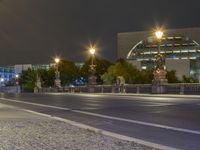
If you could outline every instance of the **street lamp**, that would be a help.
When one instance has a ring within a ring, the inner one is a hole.
[[[16,93],[20,93],[19,78],[19,74],[17,74],[15,75],[16,85]]]
[[[163,35],[163,31],[159,30],[155,32],[155,34],[157,38],[158,39],[162,39]]]
[[[166,73],[167,73],[164,66],[165,65],[165,61],[164,57],[160,52],[160,47],[162,40],[163,35],[163,31],[159,30],[155,32],[156,42],[158,46],[158,51],[155,57],[155,68],[153,74],[154,74],[154,78],[152,82],[152,93],[154,93],[161,94],[166,92],[165,85],[168,82],[166,78]]]
[[[55,65],[55,69],[56,67],[55,74],[55,82],[54,80],[55,84],[55,87],[60,88],[61,87],[60,74],[59,70],[58,69],[59,64],[60,60],[61,59],[57,57],[54,59]]]
[[[90,71],[89,69],[90,75],[88,81],[89,85],[96,85],[96,81],[97,77],[95,76],[96,70],[95,68],[96,66],[94,63],[95,52],[96,52],[95,48],[91,47],[89,50],[89,52],[91,56],[91,60]],[[90,90],[92,93],[94,88],[89,88],[93,90],[92,91]]]
[[[17,87],[19,84],[19,74],[16,74],[15,77]]]
[[[163,31],[159,30],[155,32],[155,35],[157,39],[158,43],[158,55],[160,55],[160,43],[162,39],[163,35]]]
[[[0,78],[0,86],[3,86],[4,84],[5,79],[4,78]]]
[[[17,80],[19,77],[19,75],[17,74],[15,76]]]
[[[89,51],[92,57],[91,58],[91,67],[95,67],[94,66],[94,57],[96,50],[94,48],[90,48],[92,49],[89,49]],[[93,68],[93,69],[94,69],[95,68]]]
[[[58,67],[60,60],[60,58],[56,58],[54,59],[56,70],[57,73],[58,71]]]
[[[60,58],[55,58],[54,60],[57,65],[60,61]]]

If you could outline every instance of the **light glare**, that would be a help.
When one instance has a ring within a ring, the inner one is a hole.
[[[161,39],[163,35],[163,32],[161,31],[156,31],[155,34],[158,39]]]
[[[57,63],[61,62],[60,61],[60,59],[59,58],[55,58],[54,62],[55,61]]]
[[[95,53],[95,50],[96,49],[92,48],[89,50],[92,55],[96,54]]]

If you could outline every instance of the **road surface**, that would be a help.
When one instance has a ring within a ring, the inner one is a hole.
[[[63,118],[81,123],[118,134],[127,136],[146,141],[179,149],[195,150],[200,149],[200,99],[196,98],[183,98],[144,96],[129,96],[93,94],[18,94],[0,94],[0,103],[12,105],[26,109]]]

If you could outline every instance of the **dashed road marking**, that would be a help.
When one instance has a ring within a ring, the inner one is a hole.
[[[164,125],[153,123],[145,122],[143,121],[133,120],[122,118],[111,116],[105,115],[94,113],[89,112],[85,111],[78,110],[74,110],[70,108],[67,108],[55,106],[42,104],[35,103],[23,101],[16,100],[12,99],[4,98],[0,98],[0,100],[8,101],[13,102],[21,103],[31,105],[39,106],[48,108],[52,108],[62,110],[67,110],[73,112],[87,115],[92,116],[108,119],[110,119],[120,121],[136,124],[147,126],[151,126],[152,127],[164,129],[168,130],[172,130],[177,132],[181,132],[185,133],[194,134],[200,135],[200,131],[187,129],[175,127]]]

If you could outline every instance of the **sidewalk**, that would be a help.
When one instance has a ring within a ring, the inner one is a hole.
[[[174,98],[195,98],[200,99],[200,95],[190,95],[176,94],[143,94],[137,93],[139,94],[133,93],[95,93],[98,94],[103,94],[110,95],[125,96],[134,96],[149,97],[164,97],[171,98],[169,97]]]
[[[86,95],[90,94],[95,95],[103,95],[118,96],[131,96],[146,97],[159,97],[174,98],[190,98],[199,99],[200,101],[200,95],[192,95],[176,94],[145,94],[137,93],[139,94],[135,93],[38,93],[40,94],[59,95],[67,95],[65,94],[74,95]]]
[[[121,140],[108,136],[103,135],[100,133],[76,127],[65,122],[56,120],[52,118],[34,114],[25,110],[18,108],[2,104],[0,104],[0,149],[3,150],[33,150],[37,149],[38,150],[45,150],[43,149],[53,150],[57,149],[62,150],[123,150],[137,150],[146,149],[146,150],[150,149],[154,150],[155,149],[131,142]]]

